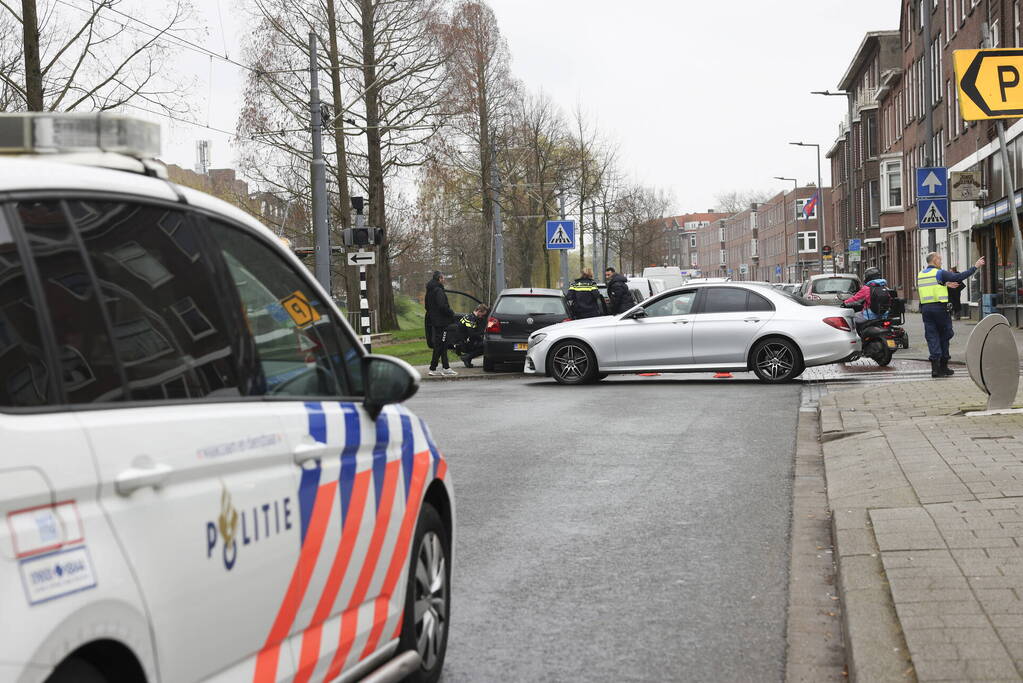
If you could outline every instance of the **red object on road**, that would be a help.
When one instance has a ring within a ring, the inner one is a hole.
[[[731,378],[733,377],[731,373],[729,372],[719,372],[714,374],[714,378]]]
[[[649,373],[637,373],[638,376],[650,377],[651,376],[658,376],[662,373],[651,372],[647,372]]]

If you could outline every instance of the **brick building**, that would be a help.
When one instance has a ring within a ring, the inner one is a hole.
[[[901,151],[897,140],[886,148],[881,139],[878,94],[896,83],[902,71],[902,53],[899,31],[867,32],[838,86],[847,96],[849,113],[840,125],[839,136],[827,154],[831,164],[834,199],[828,221],[832,229],[828,241],[834,249],[837,270],[861,274],[867,267],[878,267],[889,276],[889,285],[904,288],[906,280],[889,263],[904,261],[905,243],[898,238],[905,233],[901,195]],[[858,250],[850,248],[853,240],[860,246]]]
[[[701,261],[698,254],[697,233],[701,230],[709,227],[713,221],[727,217],[727,213],[709,211],[702,213],[691,213],[665,218],[662,237],[661,264],[680,267],[683,271],[692,270],[699,270]]]
[[[819,212],[831,204],[831,191],[826,187],[811,211],[805,212],[804,207],[817,192],[816,186],[807,186],[779,194],[760,204],[754,204],[744,211],[718,219],[696,231],[695,238],[700,268],[704,276],[726,276],[738,280],[752,280],[778,282],[798,281],[812,274],[821,272]]]
[[[912,301],[918,300],[914,276],[923,264],[928,245],[927,232],[918,230],[914,172],[927,164],[925,113],[930,106],[933,124],[933,166],[947,166],[950,171],[979,170],[988,193],[981,202],[950,202],[949,229],[935,230],[937,249],[943,254],[946,267],[966,268],[983,254],[989,265],[968,285],[962,300],[970,303],[974,317],[980,316],[983,301],[1017,324],[1023,323],[1018,279],[1008,212],[1010,191],[1018,195],[1023,167],[1023,122],[1017,119],[1005,120],[1013,182],[1002,167],[994,122],[965,122],[960,115],[952,56],[953,50],[981,48],[986,31],[991,37],[987,47],[1019,47],[1021,43],[1021,0],[902,0],[898,35],[899,65],[860,70],[857,83],[848,72],[842,82],[854,105],[872,92],[877,108],[863,107],[863,112],[876,111],[879,134],[877,155],[880,210],[877,229],[883,241],[878,262],[902,295]],[[871,41],[878,44],[883,57],[891,31],[869,33],[853,61],[854,67]],[[924,39],[924,12],[930,12],[931,40],[927,46]],[[853,112],[853,154],[864,143],[858,138]],[[928,75],[924,62],[925,49],[932,55],[933,70]],[[839,179],[838,152],[833,149],[833,171]],[[925,102],[925,82],[932,85],[931,102]],[[855,200],[858,192],[854,177],[851,192]],[[846,198],[844,178],[839,202]]]

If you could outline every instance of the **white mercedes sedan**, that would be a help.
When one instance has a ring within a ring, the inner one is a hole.
[[[800,375],[806,367],[854,360],[860,356],[861,346],[850,309],[814,304],[765,285],[728,282],[688,285],[658,294],[622,314],[570,321],[543,328],[529,336],[525,373],[551,376],[561,384],[581,384],[596,381],[614,373],[667,372],[718,372],[753,371],[762,382],[786,382]]]

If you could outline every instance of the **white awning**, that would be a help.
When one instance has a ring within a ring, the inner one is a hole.
[[[882,227],[880,230],[881,233],[887,233],[900,232],[905,231],[905,226],[894,226],[892,227]]]

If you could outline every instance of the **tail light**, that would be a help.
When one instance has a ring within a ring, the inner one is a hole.
[[[851,331],[848,321],[845,317],[828,317],[823,319],[824,323],[837,329],[844,331]]]
[[[886,328],[890,327],[891,326],[891,322],[889,321],[883,321],[882,326]]]
[[[561,322],[568,322],[574,320],[571,318],[566,318]]]
[[[501,328],[500,321],[494,317],[489,317],[488,320],[487,326],[485,331],[489,333],[501,333]]]

